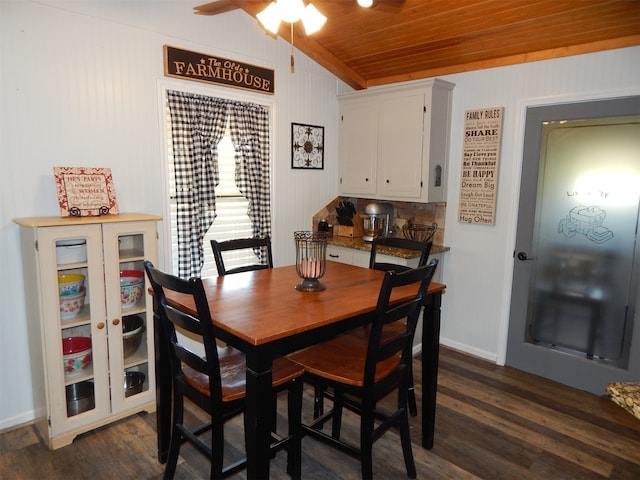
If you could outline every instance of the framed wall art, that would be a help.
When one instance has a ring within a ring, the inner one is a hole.
[[[292,133],[291,137],[292,143],[292,169],[324,169],[324,127],[304,124],[292,123]]]
[[[54,167],[54,173],[61,215],[65,217],[74,216],[96,216],[112,214],[119,214],[111,172],[110,168],[70,167]]]

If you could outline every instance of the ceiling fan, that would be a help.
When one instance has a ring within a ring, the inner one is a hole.
[[[237,9],[241,9],[254,16],[259,11],[267,6],[271,2],[268,0],[217,0],[209,3],[194,7],[194,13],[205,15],[214,15],[223,13]],[[376,8],[388,10],[392,10],[401,7],[405,0],[351,0],[355,3],[364,8]],[[327,0],[308,0],[308,3],[311,2],[321,6]]]

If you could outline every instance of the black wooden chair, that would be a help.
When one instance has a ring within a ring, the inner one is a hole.
[[[423,298],[427,290],[438,262],[435,258],[429,265],[399,273],[387,271],[381,286],[374,318],[368,330],[368,335],[343,335],[292,354],[288,357],[305,368],[304,380],[324,390],[332,389],[333,408],[315,419],[310,425],[303,425],[304,433],[361,460],[362,479],[371,479],[373,475],[372,460],[372,444],[392,427],[398,427],[408,476],[415,479],[416,473],[411,446],[407,406],[409,365],[412,360],[412,341]],[[359,448],[341,440],[341,424],[343,407],[360,415],[360,443]],[[415,288],[415,295],[408,301],[390,304],[390,299],[395,289],[412,284]],[[393,392],[397,392],[396,410],[388,414],[379,410],[380,400]],[[331,435],[321,431],[322,425],[332,419]],[[404,324],[404,332],[398,333],[397,326],[400,322]]]
[[[375,261],[379,252],[379,247],[389,247],[403,249],[418,252],[420,256],[417,267],[426,266],[432,246],[432,242],[421,242],[414,240],[398,237],[377,237],[372,241],[369,268],[385,271],[392,271],[401,272],[413,267],[393,263],[381,262]],[[410,365],[408,402],[410,414],[415,417],[417,414],[417,407],[413,376],[413,367]]]
[[[379,247],[389,247],[403,249],[418,252],[420,256],[417,267],[421,267],[427,264],[428,259],[433,242],[421,242],[399,237],[376,237],[372,242],[371,247],[371,251],[369,264],[369,268],[386,271],[395,271],[397,272],[412,268],[405,265],[401,265],[393,263],[378,262],[376,259],[379,252]]]
[[[171,437],[164,478],[169,480],[174,476],[181,443],[186,440],[211,460],[211,479],[225,478],[244,468],[247,459],[240,459],[227,466],[223,466],[224,446],[224,423],[244,411],[246,394],[246,364],[244,354],[230,346],[221,347],[216,344],[216,339],[207,300],[201,279],[195,278],[184,280],[157,270],[149,261],[144,265],[154,293],[154,304],[169,345],[165,348],[169,352],[171,372],[161,373],[172,376],[173,405]],[[286,447],[288,453],[287,462],[288,473],[296,480],[301,477],[301,424],[302,382],[303,367],[285,358],[277,358],[273,364],[273,393],[288,390],[288,435],[280,437],[273,432],[271,448],[273,453]],[[209,414],[212,420],[192,429],[184,423],[184,397]],[[193,296],[197,317],[172,307],[167,303],[165,291],[173,291]],[[204,346],[205,354],[203,358],[180,341],[181,337],[176,335],[176,326],[197,336]],[[212,432],[210,442],[203,441],[200,436],[208,431]]]
[[[273,268],[272,250],[270,237],[261,237],[236,239],[219,242],[215,240],[211,240],[211,244],[218,273],[219,276],[247,271]],[[243,250],[252,250],[251,255],[256,255],[261,263],[253,263],[239,267],[226,269],[223,252],[233,252],[238,253]]]

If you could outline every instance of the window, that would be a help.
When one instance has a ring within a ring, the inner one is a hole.
[[[217,275],[217,272],[210,244],[211,239],[222,241],[234,238],[253,237],[253,225],[247,213],[249,204],[248,200],[239,190],[235,182],[236,156],[231,138],[230,123],[228,119],[223,139],[218,145],[218,163],[220,182],[215,188],[216,202],[216,218],[203,239],[204,263],[201,273],[201,277]],[[172,269],[174,274],[179,275],[178,264],[177,208],[171,118],[168,105],[166,109],[166,126],[168,142],[168,163],[167,168],[169,180],[169,191],[172,258]],[[251,263],[255,263],[256,259],[249,251],[224,262],[231,268]]]

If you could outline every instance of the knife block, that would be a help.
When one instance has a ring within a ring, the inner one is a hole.
[[[337,235],[340,237],[344,237],[355,238],[364,236],[363,222],[360,216],[356,213],[352,218],[353,226],[343,225],[338,225]]]

